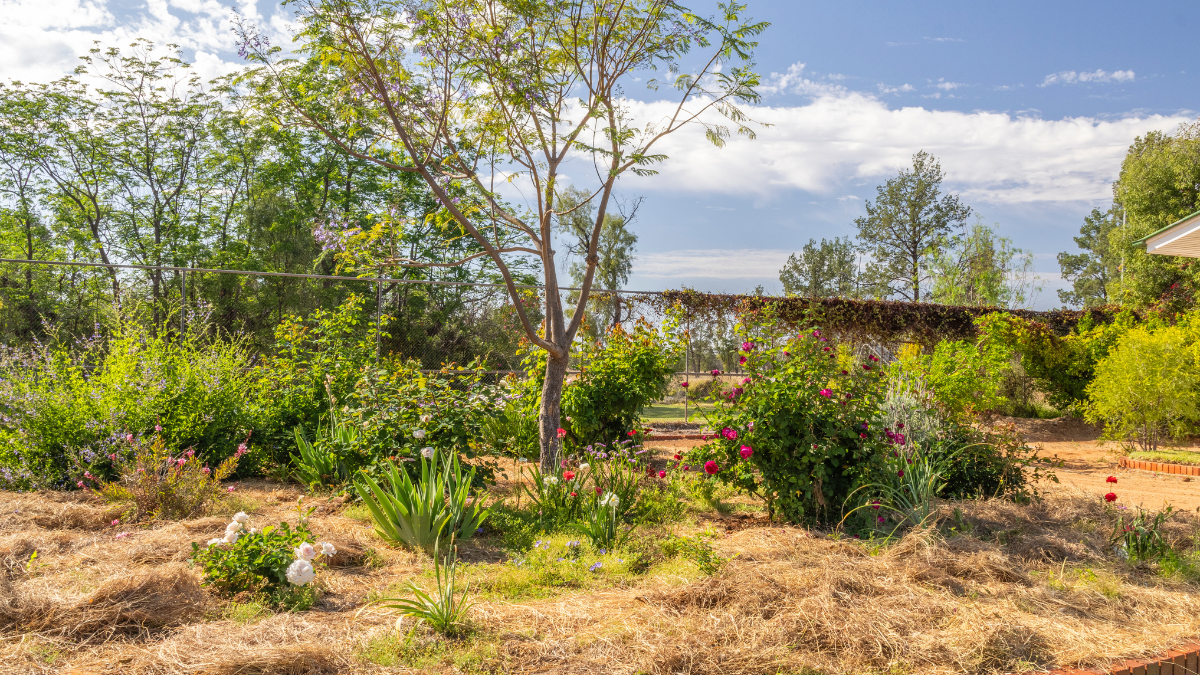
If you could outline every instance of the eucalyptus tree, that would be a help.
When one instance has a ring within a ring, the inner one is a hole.
[[[246,23],[240,26],[243,53],[258,64],[263,105],[293,123],[316,128],[350,154],[394,171],[419,175],[461,236],[473,239],[482,251],[450,262],[395,261],[402,265],[452,266],[487,257],[502,278],[527,338],[548,354],[540,408],[541,466],[548,471],[557,466],[560,399],[572,341],[582,321],[598,262],[599,241],[617,179],[630,172],[648,176],[666,157],[657,151],[663,139],[694,122],[702,126],[708,140],[721,147],[732,131],[752,137],[749,119],[737,105],[758,101],[751,40],[767,26],[744,18],[745,6],[733,1],[719,4],[716,18],[702,17],[669,0],[295,0],[300,60],[289,60]],[[552,240],[553,221],[564,213],[557,203],[565,166],[572,159],[593,165],[573,174],[595,173],[586,189],[595,211],[582,286],[569,320],[561,299]],[[647,76],[652,90],[661,85],[654,73],[665,73],[676,91],[661,118],[643,124],[623,88]],[[545,292],[543,327],[539,330],[525,307],[508,261],[514,256],[538,261]],[[499,196],[496,181],[512,183],[527,200],[523,209],[511,207]],[[367,152],[355,148],[351,140],[364,137],[373,141]]]

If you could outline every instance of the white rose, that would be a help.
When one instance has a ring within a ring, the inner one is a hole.
[[[219,538],[214,538],[212,539],[207,542],[207,546],[211,546],[215,544],[219,544],[224,542],[223,538],[217,537]]]
[[[234,544],[238,539],[240,535],[237,531],[229,531],[224,535],[223,541],[230,544]]]
[[[413,437],[419,440],[425,438],[426,433],[423,429],[419,429],[413,432]]]
[[[427,459],[432,459],[435,453],[434,448],[430,447],[425,447],[420,450],[420,454]]]
[[[245,512],[239,512],[233,516],[233,521],[240,524],[244,524],[248,521],[249,517]]]
[[[315,572],[313,566],[307,560],[297,559],[288,567],[286,574],[288,581],[294,585],[304,585],[312,581],[315,577]]]
[[[324,541],[321,545],[321,551],[322,555],[328,556],[332,556],[336,554],[336,548],[332,544]]]
[[[591,466],[587,463],[581,463],[579,466],[579,470],[582,471],[588,470]]]
[[[236,532],[241,531],[242,527],[241,523],[235,522],[230,522],[226,528],[226,533]]]
[[[420,416],[420,421],[423,423],[429,423],[432,419],[431,415],[427,414]]]
[[[313,546],[309,543],[305,542],[300,545],[295,551],[297,557],[305,561],[311,561],[317,555]]]

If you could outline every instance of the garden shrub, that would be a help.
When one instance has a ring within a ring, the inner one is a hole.
[[[1090,422],[1104,422],[1106,437],[1126,442],[1133,440],[1144,450],[1155,450],[1163,436],[1180,437],[1192,429],[1200,414],[1200,377],[1189,341],[1189,330],[1183,326],[1170,326],[1152,330],[1143,326],[1130,330],[1096,367],[1096,376],[1087,389],[1090,401],[1085,416]]]
[[[328,415],[330,404],[345,403],[367,367],[377,362],[376,340],[380,327],[370,320],[363,296],[351,295],[343,304],[333,310],[316,309],[306,320],[296,316],[286,316],[276,328],[273,350],[262,358],[251,373],[254,385],[249,399],[254,421],[255,449],[264,454],[264,460],[286,465],[295,446],[295,428],[300,427],[314,431]]]
[[[315,578],[315,566],[321,557],[331,557],[337,552],[331,544],[325,543],[314,546],[312,534],[307,524],[307,516],[311,511],[298,504],[299,521],[294,529],[286,522],[259,530],[250,526],[249,517],[244,513],[236,514],[222,536],[211,539],[205,546],[192,542],[192,560],[202,568],[205,584],[227,597],[245,593],[262,597],[274,605],[297,610],[309,609],[315,600],[315,589],[309,585]]]
[[[233,487],[224,488],[220,482],[234,473],[239,459],[245,452],[244,445],[212,470],[190,449],[173,455],[161,433],[146,441],[129,434],[126,438],[127,447],[110,453],[111,472],[117,476],[111,481],[104,481],[87,470],[77,484],[78,488],[95,488],[107,502],[127,504],[126,519],[136,521],[151,519],[183,519],[201,516]]]
[[[128,314],[117,317],[110,335],[68,342],[52,332],[50,341],[27,350],[8,349],[0,353],[0,487],[15,489],[62,489],[75,485],[71,477],[80,467],[102,477],[109,477],[108,455],[125,447],[127,433],[142,439],[159,427],[168,446],[193,448],[204,461],[216,464],[231,456],[250,428],[245,401],[251,378],[247,372],[251,359],[243,339],[229,336],[211,336],[200,321],[181,337],[166,330],[153,331]]]
[[[881,471],[883,452],[891,446],[878,416],[885,389],[879,362],[873,355],[849,369],[840,368],[834,346],[815,328],[790,337],[768,312],[761,315],[758,326],[742,325],[742,361],[748,375],[740,384],[714,395],[715,410],[707,415],[710,428],[718,431],[714,443],[692,451],[687,457],[690,464],[765,499],[771,517],[780,516],[792,522],[838,521],[849,496]]]
[[[888,367],[894,378],[920,377],[947,418],[969,420],[976,413],[993,409],[1005,403],[1000,391],[1011,354],[1004,340],[998,339],[988,325],[996,315],[989,315],[980,319],[981,328],[978,340],[960,340],[939,342],[928,355],[913,349]]]

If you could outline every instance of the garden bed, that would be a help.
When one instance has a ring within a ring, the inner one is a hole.
[[[694,559],[652,553],[635,569],[628,555],[585,553],[578,562],[533,559],[493,533],[467,542],[460,550],[475,601],[468,635],[452,640],[396,623],[396,615],[368,602],[412,579],[431,586],[431,564],[421,555],[389,548],[373,535],[360,507],[325,499],[309,523],[316,536],[335,542],[340,554],[317,578],[323,594],[309,612],[275,612],[247,598],[221,599],[197,588],[198,574],[187,566],[191,541],[203,541],[223,529],[229,513],[245,509],[259,523],[295,518],[296,487],[256,481],[242,484],[234,498],[210,517],[131,528],[111,523],[112,511],[81,493],[0,494],[0,614],[5,672],[141,673],[530,672],[583,673],[862,673],[994,673],[1074,666],[1105,666],[1116,660],[1166,652],[1200,633],[1200,599],[1190,564],[1166,575],[1114,561],[1108,541],[1114,511],[1094,497],[1059,488],[1040,504],[971,501],[941,506],[937,528],[914,531],[893,545],[834,538],[822,533],[771,523],[747,500],[727,516],[693,503],[682,521],[643,528],[638,546],[649,552],[667,535],[713,531],[716,553],[731,560],[710,577]],[[1168,523],[1168,537],[1185,540],[1198,527],[1194,518],[1181,514]],[[129,588],[142,589],[142,605],[130,602]],[[557,550],[568,538],[555,536],[545,542]]]

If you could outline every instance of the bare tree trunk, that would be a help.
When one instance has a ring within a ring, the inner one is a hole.
[[[540,430],[540,470],[544,473],[556,473],[559,462],[561,443],[556,431],[560,428],[561,399],[569,358],[557,359],[551,354],[547,361],[539,414]]]

